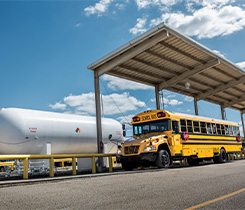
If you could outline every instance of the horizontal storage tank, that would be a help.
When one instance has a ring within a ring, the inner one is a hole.
[[[47,142],[51,144],[51,154],[73,154],[78,153],[82,154],[91,153],[97,153],[96,121],[95,117],[58,113],[12,108],[5,109],[1,109],[0,114],[0,154],[45,154]],[[122,125],[115,120],[107,118],[102,118],[102,134],[103,142],[107,144],[108,153],[112,152],[116,152],[117,146],[108,139],[109,135],[112,135],[111,140],[115,142],[118,141],[120,142],[124,140],[123,134]]]

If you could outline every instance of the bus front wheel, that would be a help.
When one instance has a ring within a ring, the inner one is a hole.
[[[168,168],[170,164],[170,156],[167,150],[159,150],[158,153],[156,161],[156,164],[158,168]]]

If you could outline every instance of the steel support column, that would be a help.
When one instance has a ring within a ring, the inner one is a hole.
[[[102,129],[101,116],[101,112],[100,95],[100,90],[99,79],[98,72],[96,71],[94,71],[94,79],[95,97],[96,115],[96,119],[97,137],[97,149],[98,153],[103,153],[103,151],[101,147],[101,144],[103,144],[102,139]],[[99,162],[98,160],[99,165],[98,172],[102,171],[103,165],[103,158],[99,158]]]
[[[194,105],[195,111],[195,115],[198,115],[198,110],[197,101],[197,97],[195,95],[194,100]]]
[[[155,85],[155,90],[156,104],[156,109],[159,110],[160,110],[160,106],[159,95],[159,84]]]
[[[245,138],[245,128],[243,115],[244,113],[245,112],[241,111],[241,119],[242,123],[243,135]]]
[[[225,110],[223,105],[219,106],[221,107],[221,112],[222,120],[225,120]]]

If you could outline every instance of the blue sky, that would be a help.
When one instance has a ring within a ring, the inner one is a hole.
[[[49,1],[20,1],[0,1],[0,69],[1,73],[0,82],[0,107],[14,107],[89,115],[95,115],[94,102],[94,93],[93,72],[87,69],[88,65],[149,29],[164,21],[174,28],[196,40],[207,47],[222,55],[242,68],[245,68],[245,2],[241,0],[126,0],[61,1],[57,0]],[[134,114],[149,109],[155,109],[154,94],[154,89],[108,76],[102,76],[100,85],[103,96],[104,113],[106,117],[110,117],[120,121],[129,120]],[[170,92],[164,90],[165,109],[180,112],[194,114],[193,100],[184,96]],[[215,105],[200,101],[198,105],[200,115],[212,117],[221,118],[220,107]],[[240,112],[226,109],[227,120],[240,122]]]

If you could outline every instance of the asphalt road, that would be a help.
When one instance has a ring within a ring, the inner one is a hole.
[[[131,209],[184,209],[199,205],[199,209],[245,209],[245,160],[240,160],[231,162],[224,164],[212,164],[195,167],[172,168],[165,170],[154,170],[150,172],[143,171],[139,173],[121,174],[88,178],[83,178],[51,182],[22,185],[3,187],[0,188],[0,198],[1,202],[0,209]]]

